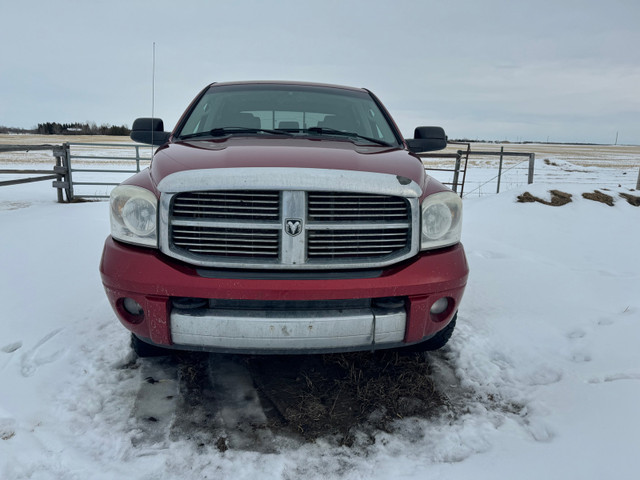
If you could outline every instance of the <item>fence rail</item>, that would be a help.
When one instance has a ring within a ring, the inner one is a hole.
[[[427,159],[431,158],[434,159],[438,158],[443,159],[455,159],[453,168],[442,168],[425,166],[425,171],[452,172],[452,181],[450,182],[444,181],[443,183],[450,186],[455,193],[459,193],[462,198],[464,191],[464,186],[465,182],[470,150],[470,144],[465,142],[448,142],[448,145],[465,145],[467,150],[459,150],[455,153],[428,153],[418,154],[419,157]],[[462,159],[464,155],[464,166],[462,166]],[[459,178],[462,172],[462,180]],[[461,190],[458,192],[458,188]]]
[[[26,152],[33,151],[46,151],[51,150],[52,154],[55,158],[55,165],[51,170],[31,169],[4,169],[0,170],[0,174],[24,175],[25,174],[38,176],[32,177],[9,180],[0,182],[0,187],[5,186],[37,182],[50,180],[54,180],[54,183],[63,181],[66,175],[67,169],[63,164],[62,159],[64,155],[63,146],[57,145],[0,145],[0,153],[24,151]],[[58,203],[64,202],[62,190],[58,189],[57,191]]]
[[[451,186],[452,190],[457,193],[462,197],[465,195],[464,189],[465,185],[468,167],[468,163],[471,156],[490,157],[499,156],[498,174],[485,184],[497,179],[496,193],[500,192],[501,181],[504,171],[503,166],[505,157],[527,157],[529,163],[528,168],[527,179],[528,185],[533,183],[534,174],[535,154],[527,152],[514,152],[504,151],[504,147],[500,147],[500,151],[472,151],[470,143],[463,142],[448,142],[449,145],[464,145],[468,148],[464,150],[459,150],[455,153],[425,153],[417,155],[423,159],[455,159],[453,168],[444,168],[425,166],[425,171],[442,172],[452,172],[452,182],[443,181],[443,184]]]
[[[43,151],[50,150],[55,158],[55,166],[51,169],[1,169],[0,174],[31,175],[36,176],[5,181],[0,182],[0,186],[53,180],[52,184],[57,190],[58,202],[71,202],[86,198],[108,198],[108,193],[97,193],[98,188],[89,193],[78,192],[85,187],[110,187],[118,185],[123,178],[117,181],[104,177],[108,175],[123,174],[133,175],[141,170],[141,162],[151,161],[151,157],[142,155],[141,149],[149,149],[148,146],[138,144],[112,143],[82,143],[68,142],[61,145],[0,145],[0,152],[31,151]],[[503,161],[505,157],[527,157],[529,162],[527,180],[529,184],[533,183],[535,154],[531,153],[505,151],[503,146],[499,151],[473,151],[469,142],[448,142],[453,146],[458,145],[462,148],[455,152],[427,153],[418,155],[424,160],[435,159],[443,159],[446,165],[430,166],[424,162],[426,172],[449,172],[453,175],[451,181],[442,181],[462,197],[465,193],[465,186],[470,157],[499,157],[498,171],[496,176],[478,187],[497,179],[496,193],[500,191],[502,174],[510,169],[503,170]],[[126,164],[126,168],[114,168],[104,164],[109,161]],[[77,162],[82,164],[75,168]],[[90,177],[85,180],[80,177]],[[448,163],[454,164],[449,168]]]
[[[150,147],[137,144],[111,143],[74,143],[70,142],[59,145],[0,145],[0,153],[12,152],[51,151],[56,163],[52,169],[0,169],[0,174],[14,175],[36,175],[31,177],[0,181],[0,187],[5,186],[52,180],[52,185],[57,191],[58,202],[72,202],[86,198],[108,198],[108,194],[86,193],[79,193],[75,187],[84,186],[117,186],[121,181],[80,181],[74,178],[74,174],[126,174],[130,175],[139,172],[143,161],[150,161],[151,157],[141,155],[141,149]],[[109,168],[99,167],[107,161],[114,161],[131,165],[131,168]],[[76,161],[87,161],[98,166],[89,168],[85,165],[79,168],[74,167]],[[98,150],[97,154],[86,154],[82,150],[91,152]],[[120,153],[120,155],[108,155],[109,151]],[[73,152],[79,149],[79,153]]]
[[[119,181],[82,181],[74,180],[74,174],[79,173],[94,173],[103,174],[107,173],[130,174],[134,174],[140,172],[140,167],[141,161],[150,161],[151,157],[144,157],[140,154],[142,148],[150,149],[145,145],[135,144],[97,143],[77,143],[72,142],[63,144],[66,150],[66,154],[68,170],[68,185],[64,185],[63,188],[69,188],[71,199],[86,198],[108,198],[109,194],[80,194],[76,192],[75,186],[115,186],[119,184]],[[92,162],[97,161],[101,162],[108,161],[130,161],[135,162],[135,168],[127,169],[99,168],[77,168],[73,167],[76,160],[88,160]],[[99,154],[91,155],[79,153],[73,153],[76,148],[90,149],[123,149],[132,150],[132,155],[120,156]]]

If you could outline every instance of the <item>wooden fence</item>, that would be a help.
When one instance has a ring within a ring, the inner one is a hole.
[[[0,187],[5,186],[43,181],[54,180],[54,187],[56,182],[64,182],[68,169],[63,164],[63,159],[65,155],[63,146],[59,145],[0,145],[0,153],[23,151],[27,152],[32,151],[46,151],[50,150],[55,158],[55,165],[51,170],[35,169],[0,169],[0,174],[23,175],[35,175],[37,176],[4,181],[0,181]],[[58,202],[62,203],[64,201],[63,196],[62,189],[57,189]],[[69,195],[66,200],[70,201]]]

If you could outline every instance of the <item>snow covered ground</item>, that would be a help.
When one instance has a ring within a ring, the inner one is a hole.
[[[465,197],[464,241],[471,272],[456,331],[445,351],[434,356],[435,364],[456,375],[450,378],[451,388],[461,390],[457,416],[446,415],[433,420],[401,419],[392,432],[378,432],[374,442],[358,442],[350,449],[324,440],[302,445],[275,437],[269,452],[234,447],[224,452],[189,438],[161,435],[143,442],[144,430],[134,414],[145,391],[145,372],[152,360],[136,361],[129,351],[127,331],[119,325],[104,296],[97,269],[103,241],[109,232],[107,202],[56,205],[54,190],[45,184],[0,187],[0,479],[194,479],[209,478],[260,479],[337,478],[360,479],[503,479],[637,479],[640,474],[640,300],[640,210],[617,196],[635,187],[638,164],[621,178],[619,169],[574,165],[561,158],[538,156],[535,185],[516,185],[498,195]],[[561,207],[515,201],[524,190],[546,199],[553,188],[573,194],[573,202]],[[615,199],[614,207],[582,198],[581,193],[606,188]],[[168,397],[174,387],[169,380],[160,390]]]

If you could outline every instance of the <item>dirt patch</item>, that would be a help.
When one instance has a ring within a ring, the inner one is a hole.
[[[624,198],[629,204],[636,207],[640,206],[640,196],[637,196],[625,193],[619,193],[620,197]]]
[[[220,426],[216,418],[216,411],[220,408],[209,378],[208,365],[208,355],[196,353],[180,353],[175,357],[177,361],[179,384],[179,395],[176,415],[172,425],[169,437],[173,439],[189,439],[201,447],[212,444],[219,445],[219,442],[225,442],[221,438]]]
[[[536,202],[551,206],[561,206],[571,202],[572,200],[572,195],[568,193],[556,190],[550,190],[551,200],[545,200],[535,196],[528,192],[522,193],[524,194],[518,196],[517,199],[519,203],[529,203]]]
[[[443,408],[447,406],[447,397],[438,392],[431,377],[431,369],[426,355],[404,355],[393,352],[274,357],[251,357],[245,360],[264,403],[270,404],[269,427],[274,431],[300,435],[308,441],[327,435],[340,435],[340,444],[349,445],[353,440],[353,429],[364,427],[389,431],[392,421],[406,417],[417,416],[424,418],[442,414]]]
[[[582,196],[583,198],[603,203],[610,206],[614,206],[614,201],[613,197],[607,194],[601,192],[596,190],[592,193],[583,193]]]
[[[28,207],[32,205],[31,204],[30,202],[8,201],[6,202],[0,202],[0,210],[15,210]]]
[[[427,353],[369,352],[343,354],[291,356],[255,356],[177,352],[172,356],[139,360],[123,365],[123,369],[140,368],[141,385],[132,412],[138,432],[131,442],[137,448],[150,447],[166,441],[189,441],[198,449],[215,448],[219,451],[236,450],[270,453],[277,452],[282,444],[301,445],[321,438],[332,445],[358,449],[374,443],[379,432],[400,433],[406,424],[398,421],[405,418],[452,421],[468,413],[470,406],[481,403],[485,409],[523,417],[525,407],[501,397],[498,393],[479,393],[462,385],[445,351]]]

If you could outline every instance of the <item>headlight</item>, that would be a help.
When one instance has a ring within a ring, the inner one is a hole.
[[[453,192],[441,192],[429,196],[423,201],[422,208],[421,249],[425,250],[443,247],[455,244],[460,242],[462,222],[462,202],[459,196]]]
[[[157,216],[157,199],[153,193],[143,188],[130,185],[122,185],[113,189],[110,196],[111,235],[115,238],[125,242],[148,246],[157,247],[157,236],[156,232]]]

